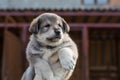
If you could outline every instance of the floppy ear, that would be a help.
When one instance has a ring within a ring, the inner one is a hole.
[[[63,29],[65,32],[69,32],[70,30],[70,28],[66,21],[62,18]]]
[[[29,32],[36,34],[38,33],[39,29],[40,23],[38,19],[37,17],[35,20],[34,18],[30,25],[29,30]]]

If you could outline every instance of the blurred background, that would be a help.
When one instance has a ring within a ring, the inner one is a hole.
[[[28,32],[28,28],[32,20],[37,16],[45,12],[50,12],[55,13],[63,17],[71,27],[70,35],[77,44],[78,45],[79,53],[79,58],[73,75],[70,80],[120,80],[120,0],[0,0],[0,80],[20,80],[21,77],[28,65],[28,63],[26,60],[25,52],[26,46],[29,40],[29,37],[30,33]]]

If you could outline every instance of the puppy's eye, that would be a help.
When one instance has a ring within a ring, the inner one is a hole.
[[[47,32],[49,30],[50,24],[48,24],[43,27],[43,32]]]
[[[58,24],[59,27],[62,27],[61,24]]]
[[[50,27],[50,24],[48,24],[43,27]]]

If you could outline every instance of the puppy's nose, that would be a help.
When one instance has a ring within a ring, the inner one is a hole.
[[[56,29],[54,30],[57,35],[59,35],[60,34],[60,30],[58,29]]]

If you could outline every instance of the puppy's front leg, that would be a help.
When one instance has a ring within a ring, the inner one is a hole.
[[[70,70],[74,69],[76,62],[76,60],[74,58],[74,52],[68,47],[64,48],[63,48],[58,51],[58,54],[60,62],[63,68],[68,69],[66,70]]]
[[[48,64],[48,62],[42,59],[38,58],[36,63],[34,64],[35,72],[36,75],[35,75],[35,79],[34,80],[54,80],[53,71],[51,69],[50,65]],[[42,79],[39,79],[42,78]],[[41,77],[40,76],[41,76]],[[40,78],[39,78],[40,77]]]

